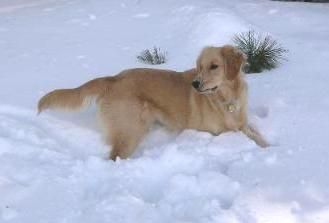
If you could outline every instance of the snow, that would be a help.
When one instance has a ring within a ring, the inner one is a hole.
[[[328,93],[329,25],[329,4],[319,4],[275,2],[264,0],[153,1],[149,0],[93,1],[71,0],[1,0],[0,5],[0,153],[0,222],[22,223],[54,222],[58,223],[117,222],[185,222],[248,223],[258,222],[277,223],[329,223],[329,218],[329,140]],[[273,145],[268,150],[262,150],[241,133],[227,133],[216,137],[206,133],[187,130],[177,136],[157,127],[147,137],[131,159],[114,162],[107,160],[109,150],[102,140],[96,121],[94,107],[75,113],[50,112],[37,116],[35,106],[40,96],[55,88],[73,87],[98,76],[113,75],[123,69],[146,66],[136,61],[136,55],[145,48],[158,46],[167,51],[169,56],[168,63],[157,67],[180,70],[191,68],[200,49],[205,45],[230,43],[232,35],[250,29],[271,34],[289,49],[288,60],[277,69],[262,74],[248,76],[250,105],[250,119]]]

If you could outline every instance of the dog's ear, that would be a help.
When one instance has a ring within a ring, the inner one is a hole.
[[[236,48],[232,46],[228,45],[224,46],[220,49],[221,54],[223,57],[225,61],[225,73],[228,80],[232,80],[236,78],[236,77],[239,73],[242,65],[244,65],[247,59],[246,55],[243,52]]]

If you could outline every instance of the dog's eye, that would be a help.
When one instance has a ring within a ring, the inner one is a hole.
[[[214,64],[211,64],[210,69],[213,70],[218,68],[218,65]]]

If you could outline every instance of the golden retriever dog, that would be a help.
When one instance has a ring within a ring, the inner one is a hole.
[[[180,131],[187,129],[192,129],[209,132],[215,135],[229,131],[241,131],[261,147],[265,147],[269,145],[258,132],[248,124],[247,111],[247,85],[243,78],[241,68],[246,61],[246,57],[240,50],[228,45],[220,47],[205,47],[197,59],[196,68],[183,72],[179,72],[167,70],[140,68],[125,70],[115,76],[96,78],[74,89],[60,89],[52,91],[41,98],[38,104],[39,113],[46,109],[77,109],[83,106],[91,98],[96,99],[99,115],[107,142],[112,148],[109,159],[115,160],[118,156],[122,159],[130,156],[154,123],[159,123],[171,130]]]

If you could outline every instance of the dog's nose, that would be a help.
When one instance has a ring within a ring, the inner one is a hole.
[[[196,89],[198,89],[200,86],[200,81],[196,80],[195,79],[192,83],[192,86]]]

